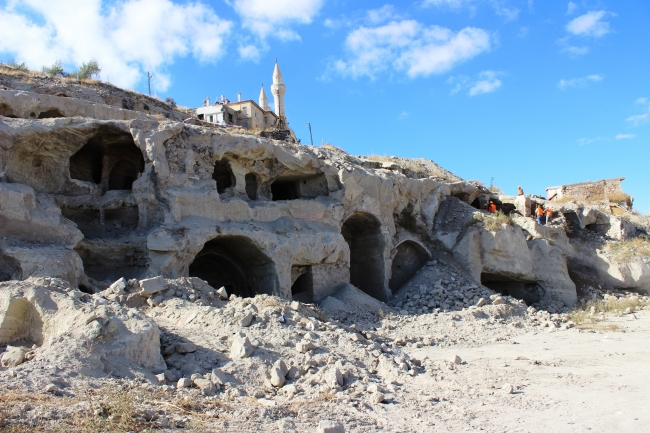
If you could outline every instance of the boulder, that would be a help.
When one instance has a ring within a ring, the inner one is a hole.
[[[241,359],[246,358],[250,356],[254,353],[255,348],[249,339],[244,333],[241,332],[236,334],[232,341],[230,352],[230,357],[233,359]]]
[[[141,289],[139,293],[142,296],[147,296],[147,297],[167,289],[167,285],[163,276],[158,276],[157,277],[145,279],[139,281],[140,289]]]
[[[25,361],[25,355],[29,350],[28,348],[16,346],[7,346],[6,350],[3,354],[0,362],[3,367],[15,367],[21,364]]]

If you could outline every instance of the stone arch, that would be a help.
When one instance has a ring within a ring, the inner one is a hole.
[[[224,235],[206,242],[189,267],[189,276],[198,277],[206,281],[214,288],[225,287],[228,293],[243,297],[251,297],[257,294],[279,294],[279,283],[274,262],[248,237],[232,235]]]
[[[405,240],[396,246],[392,259],[391,272],[391,277],[389,283],[390,290],[394,293],[413,277],[427,262],[431,258],[430,254],[426,248],[417,242],[412,240]]]
[[[349,246],[350,252],[350,283],[354,285],[372,297],[383,301],[387,300],[386,292],[384,288],[385,280],[385,272],[384,251],[385,243],[383,234],[381,230],[381,223],[372,213],[358,212],[348,218],[344,223],[341,230],[342,235]]]

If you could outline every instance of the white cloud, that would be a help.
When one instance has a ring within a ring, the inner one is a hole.
[[[386,22],[386,21],[399,19],[399,16],[394,6],[390,5],[385,5],[381,7],[382,8],[369,10],[366,14],[368,23],[372,25],[377,25]]]
[[[250,30],[262,39],[269,37],[276,37],[282,40],[300,39],[298,34],[291,30],[290,26],[296,24],[309,24],[318,13],[324,3],[324,0],[302,0],[298,1],[292,0],[230,0],[229,2],[242,19],[244,27]]]
[[[430,6],[437,7],[448,8],[458,10],[465,8],[469,9],[471,14],[475,13],[479,4],[484,3],[488,3],[492,8],[496,14],[503,17],[508,21],[516,20],[520,12],[520,9],[506,7],[507,0],[424,0],[422,5],[426,7]],[[532,8],[532,1],[528,1],[529,8]]]
[[[561,51],[569,54],[569,56],[573,57],[577,57],[588,53],[589,51],[589,47],[585,46],[567,46],[561,49]]]
[[[600,11],[590,11],[574,19],[567,24],[566,29],[568,32],[574,35],[581,36],[601,37],[610,32],[610,23],[602,20],[608,16],[616,16],[616,14],[602,10]]]
[[[398,119],[400,120],[404,120],[410,116],[409,112],[403,111],[399,114]]]
[[[378,74],[388,70],[403,71],[411,78],[446,72],[458,64],[491,49],[491,37],[487,32],[479,28],[467,27],[455,33],[449,29],[438,26],[425,26],[414,20],[402,20],[375,27],[359,27],[348,34],[345,43],[345,49],[348,55],[346,60],[338,60],[332,66],[338,73],[354,77],[367,76],[374,79]]]
[[[34,70],[59,60],[70,68],[93,59],[97,60],[102,70],[101,76],[120,86],[129,87],[143,78],[147,70],[155,74],[151,85],[158,91],[166,91],[172,79],[165,71],[166,66],[172,64],[177,57],[190,55],[202,62],[215,61],[224,54],[224,38],[229,34],[232,23],[217,16],[213,9],[199,2],[188,2],[181,5],[168,0],[127,0],[113,5],[99,0],[52,0],[47,2],[36,0],[22,0],[19,6],[15,1],[8,2],[0,11],[0,51],[14,54],[17,60],[26,62]],[[198,28],[202,37],[196,38]]]
[[[634,115],[629,117],[625,120],[634,126],[639,126],[648,123],[649,120],[650,122],[650,113],[644,113],[646,114]]]
[[[617,134],[615,138],[616,138],[616,140],[628,139],[632,139],[636,137],[636,135],[634,134],[626,134],[620,133],[622,134]]]
[[[484,71],[479,74],[480,79],[473,84],[469,91],[469,96],[475,96],[481,94],[494,92],[496,90],[502,85],[502,81],[497,78],[499,74],[494,71]]]
[[[575,3],[571,1],[568,3],[566,15],[571,15],[575,13],[578,8],[578,5]]]
[[[634,102],[637,104],[645,105],[650,104],[650,101],[645,97],[640,97]]]
[[[502,72],[487,70],[479,73],[477,80],[472,80],[468,77],[463,75],[453,76],[446,80],[446,83],[454,86],[450,92],[452,94],[457,93],[464,89],[468,89],[468,95],[472,97],[477,95],[494,92],[502,85],[502,81],[498,77],[504,74]]]
[[[562,79],[559,81],[557,87],[563,90],[569,87],[584,87],[590,82],[598,82],[603,80],[602,76],[597,74],[593,74],[585,77],[569,79],[568,80]]]
[[[578,140],[578,144],[581,146],[587,145],[598,141],[604,140],[606,139],[602,137],[599,137],[595,138],[582,138]]]

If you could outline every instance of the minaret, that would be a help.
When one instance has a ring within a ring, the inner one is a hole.
[[[283,83],[283,79],[276,59],[276,61],[273,76],[273,83],[271,87],[271,90],[274,98],[275,112],[281,119],[285,118],[285,113],[284,96],[286,91],[286,87]]]
[[[270,108],[268,103],[268,99],[264,89],[264,88],[263,84],[262,86],[259,97],[259,105],[262,109],[266,111],[270,111]]]

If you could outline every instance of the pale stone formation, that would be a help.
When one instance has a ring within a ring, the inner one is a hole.
[[[636,258],[621,264],[594,251],[578,249],[565,230],[572,226],[614,239],[627,239],[643,233],[644,228],[601,207],[545,202],[556,211],[557,226],[538,226],[530,216],[540,198],[497,196],[480,185],[465,181],[429,161],[394,158],[378,161],[352,156],[335,149],[304,146],[169,120],[153,119],[139,110],[128,110],[102,104],[99,97],[83,99],[7,90],[0,92],[3,103],[0,124],[0,280],[25,279],[34,276],[57,277],[86,292],[102,292],[117,280],[123,281],[111,290],[115,296],[126,296],[128,280],[141,281],[142,294],[128,293],[129,305],[159,305],[168,293],[164,278],[192,277],[206,281],[215,298],[244,297],[266,294],[307,303],[319,302],[341,317],[359,308],[376,311],[438,252],[451,253],[477,283],[500,288],[529,302],[550,299],[570,304],[576,301],[575,286],[568,275],[572,267],[587,268],[598,280],[612,286],[649,289],[650,275],[647,261]],[[493,233],[475,222],[475,215],[488,199],[522,215]],[[278,114],[283,114],[284,83],[277,64],[272,87]],[[240,326],[250,326],[256,315],[249,311],[241,316]],[[369,305],[365,297],[354,296],[352,288],[377,299],[377,305]],[[38,115],[55,109],[64,117],[37,119]],[[259,101],[262,106],[266,95],[262,88]]]

